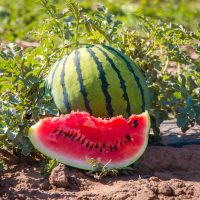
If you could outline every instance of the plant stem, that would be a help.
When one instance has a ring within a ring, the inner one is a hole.
[[[49,10],[48,4],[47,6],[48,2],[47,0],[40,0],[42,4],[42,6],[46,9],[48,13],[55,23],[57,27],[60,31],[62,35],[62,43],[64,46],[65,36],[64,38],[64,33],[63,29],[60,25],[56,19],[55,15],[54,14],[51,10],[50,8]]]
[[[78,37],[79,25],[79,21],[77,21],[75,35],[75,46],[78,47],[79,42],[78,41]]]
[[[169,63],[169,59],[167,55],[167,59],[164,67],[162,71],[163,74],[165,72],[167,68]]]
[[[99,33],[103,35],[106,40],[107,40],[110,45],[112,42],[107,34],[102,30],[97,27],[96,24],[95,24],[91,21],[90,21],[93,28],[99,32]]]
[[[75,44],[77,43],[69,43],[71,44],[66,44],[60,47],[55,51],[48,57],[50,59],[52,57],[58,52],[64,49],[65,48],[67,48],[74,45]]]

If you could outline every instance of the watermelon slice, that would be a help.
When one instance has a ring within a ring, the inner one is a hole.
[[[44,154],[61,162],[70,166],[88,170],[94,170],[88,162],[88,159],[100,160],[103,165],[107,164],[107,168],[122,168],[131,164],[139,158],[143,153],[147,145],[148,139],[148,134],[150,127],[149,115],[147,111],[139,115],[131,115],[127,120],[121,116],[114,117],[108,119],[96,118],[86,112],[75,112],[57,117],[52,118],[50,117],[42,119],[30,128],[29,133],[29,137],[35,148]]]

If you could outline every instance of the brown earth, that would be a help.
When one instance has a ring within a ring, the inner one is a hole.
[[[96,200],[101,199],[111,199],[121,200],[125,199],[134,200],[200,200],[200,145],[191,144],[179,147],[161,146],[149,146],[139,162],[138,166],[133,170],[128,170],[120,172],[118,176],[110,175],[104,177],[98,180],[85,172],[59,164],[52,172],[48,179],[41,175],[41,161],[30,157],[26,158],[19,157],[9,152],[3,151],[0,152],[0,159],[5,161],[8,167],[8,169],[0,173],[0,199],[57,199],[83,199],[88,200],[92,199]],[[197,136],[199,133],[199,126],[195,129]]]

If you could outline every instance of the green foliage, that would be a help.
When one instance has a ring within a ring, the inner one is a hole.
[[[38,121],[40,116],[48,114],[57,114],[58,112],[54,105],[50,102],[49,97],[43,98],[44,88],[43,89],[44,84],[43,82],[45,70],[41,66],[43,58],[40,48],[32,50],[28,49],[23,52],[21,48],[11,43],[4,47],[1,52],[0,64],[0,84],[0,94],[1,92],[0,101],[0,133],[8,136],[1,139],[7,139],[17,146],[21,148],[24,155],[28,155],[30,152],[30,143],[26,136],[30,125]]]
[[[102,179],[104,177],[109,175],[114,176],[118,176],[116,175],[123,174],[128,175],[133,174],[133,173],[136,169],[138,166],[138,161],[137,161],[130,166],[126,167],[122,169],[114,169],[116,168],[110,169],[107,167],[110,162],[109,160],[104,166],[101,162],[100,158],[96,159],[96,160],[92,158],[88,158],[85,160],[89,163],[88,164],[94,169],[88,172],[87,173],[87,174],[98,180]]]
[[[37,3],[31,0],[21,0],[17,2],[12,1],[14,0],[9,0],[7,1],[0,1],[0,40],[4,39],[5,40],[9,41],[13,41],[17,38],[24,39],[28,40],[27,39],[31,40],[32,39],[30,35],[28,37],[27,33],[34,27],[37,27],[39,22],[43,19],[44,19],[45,14],[40,12],[40,7],[38,7]]]
[[[44,177],[48,177],[53,169],[56,167],[57,163],[57,161],[52,159],[48,159],[50,160],[43,161],[41,164],[41,173]]]
[[[111,169],[111,170],[107,168],[107,165],[111,162],[109,161],[104,165],[102,164],[100,159],[94,160],[96,159],[89,158],[88,157],[86,161],[88,162],[88,163],[94,170],[89,171],[88,174],[89,175],[90,175],[96,179],[99,180],[103,177],[108,175],[111,174],[109,175],[114,175],[116,176],[118,174],[119,170],[117,169]]]
[[[181,24],[185,27],[192,30],[197,30],[199,23],[198,17],[200,13],[200,7],[198,1],[182,0],[178,1],[174,0],[165,1],[159,0],[154,0],[150,1],[146,0],[144,0],[139,4],[129,3],[125,4],[122,8],[125,14],[124,20],[126,20],[129,25],[133,27],[137,27],[137,20],[132,20],[130,19],[134,18],[135,14],[143,15],[147,17],[151,17],[153,19],[161,20],[165,22],[170,22],[174,23]]]
[[[7,165],[3,162],[5,161],[1,161],[0,159],[0,172],[6,170],[7,169]]]
[[[135,14],[162,20],[166,22],[170,21],[171,22],[181,24],[188,28],[192,30],[197,30],[199,24],[200,6],[198,0],[179,0],[181,1],[173,0],[166,1],[160,0],[146,0],[138,1],[126,0],[128,1],[120,0],[116,1],[106,0],[99,0],[95,1],[87,0],[79,0],[79,2],[84,11],[91,14],[95,12],[95,8],[99,6],[98,5],[103,3],[115,16],[119,20],[124,22],[129,27],[134,28],[138,28],[138,24],[137,17],[135,17]],[[29,33],[33,28],[36,30],[40,27],[42,23],[46,18],[48,13],[50,14],[48,10],[44,9],[40,6],[40,0],[21,0],[17,2],[12,0],[8,0],[4,1],[0,1],[0,39],[14,42],[18,38],[31,41],[36,39]],[[49,4],[53,12],[57,13],[53,18],[58,19],[64,15],[66,11],[66,1],[58,0],[52,0],[53,3]],[[57,10],[62,10],[58,14]]]
[[[0,135],[2,138],[0,146],[7,146],[11,143],[18,148],[22,149],[23,155],[28,155],[31,150],[31,146],[27,136],[28,128],[42,117],[52,115],[58,115],[58,111],[51,98],[44,94],[44,80],[50,68],[55,61],[62,56],[69,53],[76,48],[86,44],[108,44],[126,53],[140,67],[147,79],[151,94],[152,105],[151,106],[151,112],[154,132],[159,133],[159,126],[162,121],[170,117],[176,117],[178,126],[184,131],[196,123],[200,123],[200,107],[199,103],[200,91],[200,60],[192,58],[190,50],[192,47],[192,53],[199,54],[200,50],[199,46],[200,36],[200,32],[192,32],[180,25],[166,22],[134,14],[140,29],[136,30],[128,28],[121,22],[103,6],[99,6],[95,11],[91,10],[86,13],[86,9],[81,9],[76,1],[69,1],[64,4],[54,4],[49,0],[42,0],[36,4],[40,7],[41,18],[45,20],[39,19],[37,26],[29,28],[30,32],[25,34],[31,35],[31,40],[40,42],[37,48],[28,48],[24,50],[20,47],[13,43],[9,43],[1,49],[0,58]],[[172,61],[177,67],[176,72],[170,73],[168,69]],[[10,28],[5,28],[6,25],[2,26],[4,30],[8,30],[12,27],[16,28],[14,32],[20,30],[9,24]],[[14,40],[8,36],[7,40]]]

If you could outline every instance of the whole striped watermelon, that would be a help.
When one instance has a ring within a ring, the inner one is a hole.
[[[138,114],[143,112],[149,108],[149,93],[145,79],[136,65],[125,55],[121,52],[109,46],[95,45],[91,45],[75,50],[69,55],[64,57],[56,62],[52,68],[46,80],[46,83],[57,106],[62,113],[69,113],[73,110],[86,111],[94,116],[103,117],[109,117],[121,115],[128,117],[133,113]]]

